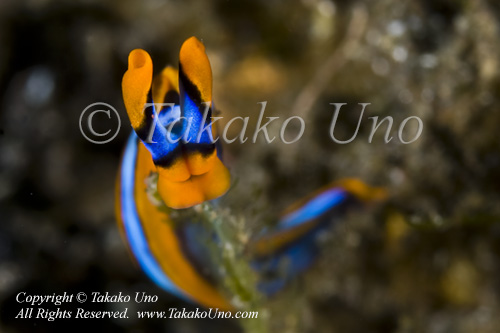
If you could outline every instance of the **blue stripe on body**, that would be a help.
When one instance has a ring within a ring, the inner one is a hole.
[[[306,232],[298,238],[275,253],[253,260],[251,264],[252,268],[265,276],[270,274],[270,278],[266,278],[258,282],[258,289],[263,293],[270,296],[276,293],[300,273],[306,270],[314,261],[319,251],[316,241],[319,233],[323,231],[330,223],[323,223],[330,220],[320,221],[319,224]],[[283,217],[272,232],[279,236],[280,232],[287,231],[304,224],[316,221],[329,211],[345,202],[349,196],[345,190],[337,187],[328,189],[314,197],[297,209]]]
[[[166,128],[173,122],[177,120],[181,117],[181,112],[180,105],[175,105],[173,108],[169,106],[164,107],[160,112],[158,116],[159,117],[159,121],[162,126]]]
[[[202,129],[203,121],[203,115],[206,108],[206,104],[202,104],[198,106],[192,98],[184,92],[185,96],[181,99],[181,104],[182,108],[183,116],[189,120],[185,122],[191,121],[186,138],[188,143],[212,144],[213,142],[211,127],[211,118],[208,118],[206,122],[203,127],[209,125],[207,129],[201,135],[199,141],[197,140],[199,133]]]
[[[155,161],[165,157],[174,151],[179,145],[178,141],[182,136],[183,131],[178,130],[179,126],[175,126],[170,133],[165,125],[168,121],[168,125],[180,115],[180,110],[177,106],[173,108],[169,108],[171,112],[162,110],[159,116],[156,112],[156,108],[153,104],[153,112],[152,114],[155,118],[153,122],[150,126],[155,126],[146,129],[148,137],[143,142],[151,153],[153,158]],[[180,123],[182,122],[178,122],[182,126],[186,126]]]
[[[279,231],[287,230],[309,221],[316,219],[347,199],[348,194],[343,188],[332,188],[318,195],[299,208],[283,217],[280,221],[277,227]]]
[[[193,301],[166,276],[152,253],[150,249],[139,218],[136,206],[134,193],[136,160],[138,151],[138,137],[133,131],[128,140],[122,162],[120,179],[121,185],[121,212],[126,236],[130,247],[141,267],[151,280],[152,280],[159,286],[169,292],[185,300]]]

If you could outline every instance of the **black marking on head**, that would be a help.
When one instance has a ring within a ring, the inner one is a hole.
[[[188,78],[183,69],[183,67],[181,63],[179,63],[179,83],[180,87],[182,85],[183,89],[187,92],[193,101],[198,104],[201,104],[203,101],[201,97],[201,94],[197,86]]]
[[[151,131],[151,126],[153,125],[154,121],[155,107],[152,105],[153,101],[152,94],[152,90],[150,89],[148,93],[147,102],[145,103],[149,104],[144,110],[143,120],[139,126],[139,127],[135,129],[135,131],[138,136],[142,141],[146,141]]]
[[[213,153],[215,149],[215,144],[189,143],[185,143],[182,148],[185,153],[190,154],[196,152],[200,153],[203,157],[207,157]]]
[[[211,155],[215,148],[215,144],[183,144],[181,140],[177,146],[167,155],[157,159],[153,161],[155,165],[161,167],[168,168],[172,166],[178,158],[182,158],[182,155],[185,154],[200,153],[203,157],[207,157]]]
[[[179,94],[174,90],[170,90],[165,94],[164,103],[173,103],[177,105],[181,104],[180,103],[180,101]]]
[[[202,101],[201,93],[197,86],[187,77],[182,67],[182,64],[179,64],[179,80],[180,92],[184,91],[184,93],[188,95],[198,107],[199,110],[204,110],[200,114],[204,114],[203,113],[205,109],[203,102],[210,102],[211,104],[205,120],[206,124],[210,119],[211,121],[213,104],[212,101]],[[184,96],[180,96],[180,101],[183,103]]]

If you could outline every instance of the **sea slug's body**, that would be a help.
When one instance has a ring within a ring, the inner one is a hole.
[[[174,209],[184,209],[221,196],[228,190],[230,183],[230,173],[220,159],[220,149],[212,141],[216,131],[211,125],[212,99],[212,80],[210,64],[200,41],[193,37],[184,42],[180,52],[179,71],[167,66],[153,81],[153,66],[150,56],[143,50],[133,50],[129,56],[129,68],[123,77],[122,87],[126,109],[134,131],[129,137],[122,159],[117,181],[116,194],[116,213],[120,228],[135,258],[143,270],[158,286],[183,299],[196,302],[204,306],[228,310],[234,308],[200,267],[204,262],[202,250],[193,251],[204,244],[185,244],[197,241],[190,234],[209,231],[202,228],[190,228],[189,220],[182,224],[172,223],[168,212]],[[347,208],[382,198],[384,194],[382,190],[368,187],[359,181],[350,179],[335,183],[298,202],[285,213],[274,229],[254,237],[247,249],[253,256],[252,267],[260,274],[272,278],[263,278],[258,287],[264,294],[271,295],[278,291],[292,278],[311,264],[318,250],[315,242],[317,233],[332,222],[340,219]],[[150,193],[152,175],[156,175],[155,193]],[[281,263],[287,261],[285,269]]]

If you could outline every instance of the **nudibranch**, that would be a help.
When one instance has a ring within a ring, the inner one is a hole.
[[[153,63],[147,51],[136,49],[129,54],[128,69],[123,78],[122,87],[125,106],[133,129],[125,148],[119,170],[116,189],[116,215],[121,230],[137,262],[148,276],[160,287],[177,296],[210,308],[232,310],[233,306],[218,289],[213,280],[202,267],[207,261],[202,244],[198,244],[196,234],[210,231],[188,223],[172,223],[169,213],[173,209],[184,209],[221,196],[227,191],[230,184],[230,173],[220,159],[220,149],[213,142],[216,132],[215,126],[211,126],[212,100],[212,77],[210,64],[203,45],[197,38],[193,37],[185,41],[181,48],[179,56],[179,70],[168,66],[153,79]],[[252,256],[251,267],[262,277],[257,288],[266,295],[274,294],[291,279],[310,265],[318,252],[316,241],[319,232],[332,223],[340,220],[347,209],[353,206],[382,199],[385,195],[384,190],[369,187],[357,179],[348,179],[331,184],[294,204],[283,215],[272,230],[266,230],[251,241],[248,246],[248,252]],[[151,181],[155,182],[155,196],[150,193]],[[181,119],[192,119],[191,124]]]
[[[133,130],[128,140],[122,159],[117,184],[116,214],[121,229],[134,256],[141,267],[154,282],[164,289],[186,300],[194,300],[208,307],[230,309],[231,305],[207,279],[193,266],[176,230],[165,211],[160,209],[148,194],[146,180],[153,174],[157,174],[157,192],[166,206],[174,209],[185,208],[219,197],[226,192],[230,184],[229,172],[219,159],[216,146],[210,138],[215,135],[215,127],[210,126],[212,105],[204,112],[206,104],[212,102],[212,77],[210,64],[203,45],[197,38],[193,37],[184,42],[179,53],[179,71],[168,66],[153,79],[153,63],[148,53],[140,49],[132,50],[128,60],[128,69],[123,78],[122,87],[124,102]],[[181,117],[194,119],[190,127],[179,121]],[[198,141],[197,136],[204,122],[209,131],[204,131]],[[167,133],[167,128],[175,122],[178,127]],[[157,111],[154,105],[172,104]],[[185,135],[191,140],[178,140]]]

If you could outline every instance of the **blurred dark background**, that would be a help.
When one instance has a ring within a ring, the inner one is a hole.
[[[14,318],[23,306],[14,300],[19,291],[36,294],[91,292],[134,293],[141,290],[160,297],[155,304],[128,304],[129,312],[177,307],[196,308],[159,290],[135,265],[119,235],[114,216],[114,183],[121,153],[130,128],[121,97],[121,78],[127,67],[127,54],[134,48],[145,48],[152,56],[156,73],[168,64],[176,64],[180,44],[193,34],[204,41],[214,74],[214,101],[224,118],[258,115],[260,101],[268,101],[266,115],[285,118],[299,114],[308,124],[303,138],[295,144],[233,144],[225,147],[225,158],[237,183],[226,203],[234,213],[246,216],[248,233],[263,227],[291,202],[328,183],[341,177],[355,177],[390,190],[390,199],[379,207],[350,216],[324,239],[324,255],[308,273],[283,293],[263,305],[260,314],[267,317],[270,330],[291,332],[499,332],[500,214],[499,66],[500,57],[499,4],[494,0],[354,1],[305,0],[299,1],[181,1],[1,0],[0,11],[0,332],[53,332],[57,330],[85,331],[96,328],[112,332],[241,332],[241,325],[235,320],[107,320],[26,320]],[[79,130],[79,116],[86,106],[96,102],[107,102],[119,111],[123,123],[117,138],[100,146],[86,141]],[[359,118],[359,103],[369,103],[356,141],[342,146],[331,141],[328,132],[335,102],[350,103],[340,116],[337,135],[345,140],[351,136]],[[409,145],[400,144],[396,131],[402,119],[418,115],[425,124],[421,138]],[[393,140],[385,145],[382,127],[370,144],[371,116],[394,116]],[[116,304],[85,304],[87,310],[113,310]],[[77,308],[77,303],[61,307],[67,310]]]

